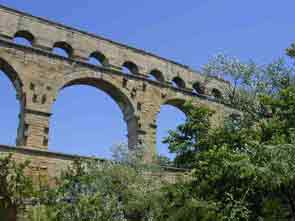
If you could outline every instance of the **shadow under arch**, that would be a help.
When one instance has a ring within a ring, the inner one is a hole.
[[[24,121],[23,117],[24,111],[25,97],[23,91],[23,83],[19,75],[15,69],[4,59],[0,57],[0,69],[1,73],[0,74],[3,73],[7,76],[9,80],[12,84],[15,90],[16,94],[16,98],[19,102],[19,112],[18,123],[18,127],[16,135],[16,145],[25,145],[23,137],[24,133]]]
[[[133,104],[129,98],[117,87],[112,83],[107,80],[99,78],[91,77],[75,77],[67,81],[60,87],[59,91],[63,90],[70,87],[77,85],[81,85],[93,87],[105,93],[112,98],[119,107],[123,115],[124,121],[127,123],[128,142],[129,149],[132,149],[137,143],[138,139],[137,135],[138,127],[138,120],[135,114],[135,109]]]

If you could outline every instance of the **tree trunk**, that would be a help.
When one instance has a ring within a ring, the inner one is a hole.
[[[6,209],[0,209],[0,220],[3,221],[1,220],[6,221],[17,221],[17,211],[15,207],[10,207]]]
[[[289,205],[290,203],[291,213],[292,221],[295,221],[295,203],[293,199],[292,200],[292,196],[288,195]]]

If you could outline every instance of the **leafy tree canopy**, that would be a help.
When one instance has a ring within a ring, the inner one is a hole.
[[[169,197],[167,211],[175,217],[186,217],[175,220],[194,220],[195,215],[199,216],[198,220],[295,220],[295,168],[294,164],[295,150],[295,107],[295,79],[293,70],[281,59],[269,65],[259,66],[252,62],[242,63],[236,59],[220,55],[204,67],[204,71],[211,75],[218,74],[228,79],[233,83],[231,87],[226,88],[228,94],[225,98],[225,102],[241,110],[241,117],[231,116],[226,119],[223,126],[215,128],[211,127],[209,119],[213,113],[207,108],[195,108],[186,103],[188,109],[186,122],[178,127],[176,131],[171,131],[165,142],[169,144],[170,151],[176,153],[175,165],[192,169],[192,181],[184,184],[179,183],[168,189]]]

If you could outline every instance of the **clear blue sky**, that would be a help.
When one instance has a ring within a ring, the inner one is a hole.
[[[132,0],[116,1],[112,0],[102,1],[87,0],[81,1],[63,1],[52,0],[48,1],[36,0],[25,1],[21,0],[1,0],[0,3],[5,5],[72,26],[136,47],[143,49],[188,65],[196,69],[207,62],[210,56],[222,52],[239,57],[243,60],[253,59],[260,63],[266,63],[279,56],[283,55],[284,51],[295,39],[295,0],[249,0],[245,1],[229,0],[194,0],[178,1]],[[126,141],[126,126],[123,120],[119,109],[113,101],[105,94],[92,88],[81,86],[67,89],[61,92],[54,106],[51,128],[51,136],[50,149],[56,151],[110,157],[109,149],[112,144]],[[5,77],[0,74],[0,92],[1,104],[7,104],[0,107],[0,143],[13,144],[15,135],[18,108],[13,89]],[[167,154],[167,148],[159,143],[161,138],[165,136],[167,130],[174,127],[184,119],[183,114],[174,108],[168,107],[163,107],[158,119],[159,128],[158,133],[158,146],[161,153]]]

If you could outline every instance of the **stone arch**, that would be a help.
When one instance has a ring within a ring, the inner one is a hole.
[[[186,111],[184,107],[184,105],[186,102],[186,100],[181,98],[171,98],[166,100],[161,104],[164,105],[170,105],[174,107],[175,107],[181,111],[186,115]]]
[[[65,52],[70,59],[73,55],[74,51],[71,45],[64,41],[57,41],[59,42],[55,42],[53,46],[53,50],[55,48],[62,49],[64,52],[65,50]]]
[[[138,66],[133,62],[129,61],[127,61],[123,63],[122,68],[126,68],[129,73],[132,74],[138,74],[139,72]]]
[[[223,96],[221,91],[219,89],[215,88],[213,88],[211,92],[212,96],[216,99],[222,99]]]
[[[5,60],[0,57],[0,70],[4,72],[10,80],[12,83],[15,89],[17,94],[17,98],[19,99],[23,97],[23,83],[19,75],[13,67]]]
[[[155,145],[154,152],[155,150],[156,155],[163,157],[168,157],[171,161],[175,156],[176,155],[169,153],[168,145],[162,143],[163,139],[164,138],[168,136],[168,131],[176,129],[176,128],[179,124],[183,123],[186,118],[186,112],[184,106],[186,100],[182,98],[174,97],[170,97],[170,98],[163,100],[159,106],[159,110],[158,108],[156,115],[155,113],[155,124],[156,126],[154,127],[155,141],[154,145]],[[173,117],[173,121],[169,120],[172,116]]]
[[[89,57],[90,58],[94,58],[103,66],[108,66],[109,64],[109,62],[106,56],[102,53],[98,51],[94,51],[96,52],[91,53]]]
[[[86,78],[82,78],[74,79],[66,83],[62,88],[63,89],[70,86],[77,85],[85,85],[92,86],[99,89],[103,91],[113,98],[116,103],[117,103],[125,117],[127,117],[133,114],[134,114],[135,110],[132,103],[126,95],[119,89],[113,84],[103,79],[98,78],[84,77]]]
[[[93,73],[87,73],[81,74],[74,74],[69,78],[65,79],[65,80],[58,90],[59,91],[67,87],[78,85],[86,85],[94,87],[104,92],[112,98],[122,111],[124,119],[127,125],[128,137],[128,145],[131,150],[137,147],[139,139],[139,127],[138,118],[136,114],[136,110],[135,106],[132,101],[123,91],[123,90],[116,86],[112,81],[98,77],[93,76]]]
[[[24,30],[19,30],[21,31],[17,31],[14,36],[14,40],[16,38],[22,38],[29,42],[31,46],[33,45],[35,41],[35,37],[34,36],[31,32]]]
[[[157,81],[162,82],[166,81],[165,80],[163,73],[157,69],[154,69],[148,74]]]
[[[19,122],[18,131],[17,129],[16,144],[18,145],[22,145],[24,141],[24,106],[26,102],[23,90],[23,83],[19,75],[15,69],[5,60],[1,58],[0,59],[0,71],[2,71],[8,78],[11,82],[16,92],[16,99],[19,100],[20,107]]]
[[[172,84],[173,83],[175,87],[183,89],[186,87],[185,81],[181,78],[178,76],[176,78],[175,76],[172,80]]]
[[[204,95],[206,90],[206,88],[204,84],[198,81],[193,83],[193,87],[194,91],[198,94]]]

